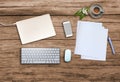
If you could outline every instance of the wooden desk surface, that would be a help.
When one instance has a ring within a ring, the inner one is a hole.
[[[16,26],[5,27],[1,26],[0,27],[0,82],[97,82],[103,82],[101,81],[108,82],[120,82],[120,0],[0,0],[0,23],[10,24],[20,20],[29,18],[41,15],[46,13],[50,13],[52,16],[53,24],[54,24],[57,35],[54,37],[39,41],[24,45],[21,45],[19,36],[17,31]],[[103,62],[99,61],[81,60],[80,57],[73,54],[72,57],[72,61],[69,63],[64,63],[63,59],[64,55],[64,49],[69,48],[74,52],[75,43],[76,29],[76,25],[79,18],[73,16],[74,13],[81,8],[92,4],[94,3],[98,3],[102,5],[105,11],[105,12],[102,18],[98,19],[93,19],[87,16],[82,20],[102,22],[105,27],[109,29],[109,34],[113,41],[116,51],[116,55],[112,55],[111,52],[110,47],[108,44],[107,53],[107,61]],[[61,64],[59,65],[21,65],[20,62],[20,48],[24,48],[22,47],[60,47],[61,49]],[[61,23],[66,20],[70,20],[72,24],[72,27],[74,36],[70,38],[65,38],[64,35],[63,28]]]

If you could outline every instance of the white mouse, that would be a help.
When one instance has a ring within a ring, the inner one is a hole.
[[[64,60],[66,62],[70,62],[71,60],[71,50],[70,49],[66,49],[65,51]]]

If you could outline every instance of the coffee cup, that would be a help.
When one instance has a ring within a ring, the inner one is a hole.
[[[94,6],[92,10],[92,12],[94,15],[98,15],[102,13],[103,13],[103,11],[100,6]]]
[[[100,18],[104,12],[102,6],[99,5],[99,4],[95,4],[91,6],[90,7],[89,13],[91,17],[96,18]]]

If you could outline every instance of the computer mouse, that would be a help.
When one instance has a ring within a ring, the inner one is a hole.
[[[71,60],[71,50],[70,49],[66,49],[65,51],[64,60],[66,62],[70,62]]]

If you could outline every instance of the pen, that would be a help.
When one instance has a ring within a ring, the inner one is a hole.
[[[111,38],[108,36],[108,41],[110,45],[112,52],[113,56],[115,54],[115,50],[113,46]]]

